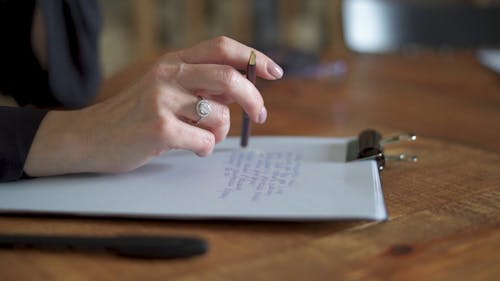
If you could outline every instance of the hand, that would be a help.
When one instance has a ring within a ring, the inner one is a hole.
[[[25,166],[25,172],[32,176],[41,176],[81,172],[122,172],[129,171],[143,165],[159,154],[174,149],[189,149],[201,157],[212,153],[215,144],[223,140],[227,135],[230,125],[230,113],[227,105],[233,102],[240,104],[254,122],[264,123],[267,117],[267,111],[260,93],[238,70],[246,69],[251,48],[226,37],[220,37],[202,43],[191,48],[167,54],[160,59],[155,66],[130,88],[104,101],[80,110],[72,111],[50,111],[44,119],[31,146]],[[283,73],[280,67],[262,53],[256,51],[257,57],[256,73],[259,77],[270,80],[279,79]],[[200,120],[195,110],[195,106],[201,96],[210,102],[212,111],[207,117]]]

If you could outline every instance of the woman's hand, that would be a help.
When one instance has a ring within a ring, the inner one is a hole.
[[[226,37],[220,37],[202,43],[191,48],[167,54],[132,87],[104,101],[78,111],[52,111],[47,114],[38,131],[31,148],[25,166],[25,172],[32,176],[41,176],[81,172],[125,172],[143,165],[153,157],[172,149],[189,149],[201,157],[212,153],[215,144],[223,140],[227,135],[230,125],[230,114],[228,104],[234,102],[240,104],[254,122],[264,123],[267,117],[267,112],[260,92],[238,71],[245,69],[252,49]],[[256,72],[259,77],[270,80],[279,79],[283,73],[280,67],[262,53],[257,52]],[[212,111],[206,118],[200,119],[195,108],[201,97],[210,103]]]

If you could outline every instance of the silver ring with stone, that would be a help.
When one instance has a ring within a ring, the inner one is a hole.
[[[201,97],[200,96],[200,100],[197,102],[196,107],[196,112],[199,118],[195,123],[195,124],[199,124],[201,121],[203,119],[207,117],[208,117],[212,110],[212,109],[211,105],[209,101]]]

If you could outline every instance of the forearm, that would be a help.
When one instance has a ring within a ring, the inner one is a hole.
[[[78,123],[79,111],[49,111],[42,121],[34,138],[25,163],[24,168],[25,173],[33,177],[47,176],[74,173],[83,171],[84,155],[84,140],[79,133]]]

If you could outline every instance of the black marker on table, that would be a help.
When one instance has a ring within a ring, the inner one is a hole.
[[[58,236],[36,235],[26,235],[0,235],[0,249],[34,249],[60,251],[66,250],[88,252],[110,253],[126,257],[146,259],[166,259],[185,258],[206,253],[208,250],[208,243],[200,238],[180,236],[139,236],[135,235],[113,236]]]
[[[250,134],[250,120],[248,114],[245,112],[243,112],[243,119],[240,143],[241,147],[246,147],[248,144],[248,142]],[[246,76],[249,81],[253,84],[255,85],[256,79],[256,55],[254,51],[251,51],[250,57],[249,60],[247,67],[247,71]]]

